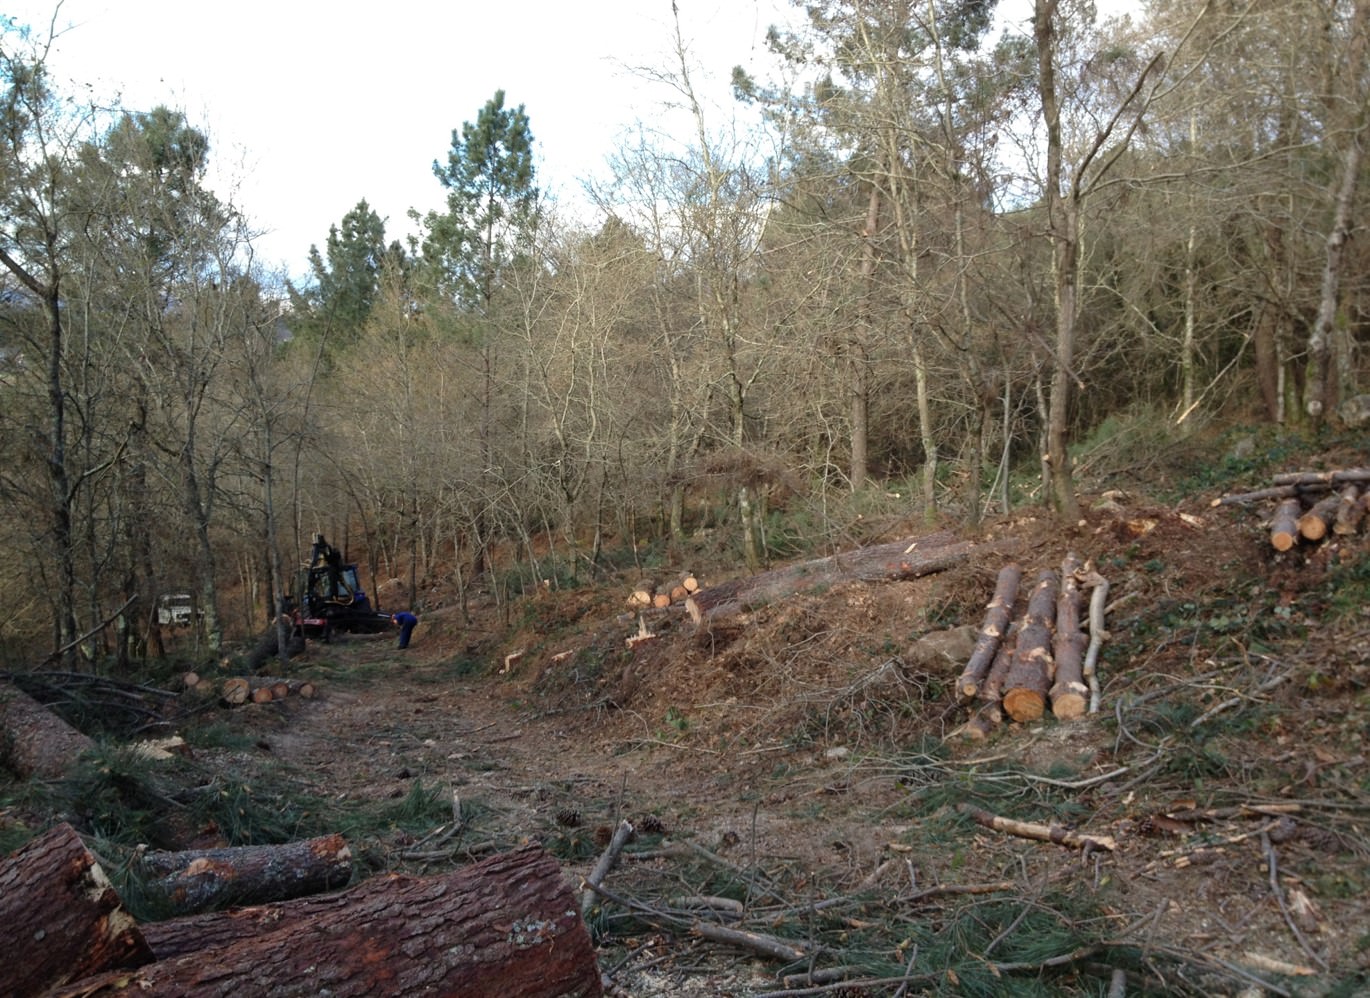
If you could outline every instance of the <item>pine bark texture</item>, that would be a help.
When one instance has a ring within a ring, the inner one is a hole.
[[[135,966],[151,959],[153,953],[96,860],[70,825],[62,823],[27,844],[0,862],[0,944],[3,948],[3,960],[0,964],[0,994],[16,998],[39,995],[78,979],[112,969]]]
[[[340,888],[352,878],[352,855],[341,834],[336,834],[285,844],[171,852],[146,852],[139,861],[144,875],[144,890],[176,914],[187,914],[225,907],[281,901]]]
[[[76,761],[82,753],[94,747],[94,742],[9,682],[0,682],[0,762],[4,762],[21,778],[55,779],[63,775]]]
[[[180,932],[151,932],[158,939],[158,961],[129,972],[103,975],[54,992],[50,998],[107,998],[115,995],[210,996],[327,994],[336,998],[384,995],[459,995],[465,998],[579,998],[602,995],[601,979],[592,944],[570,886],[555,860],[537,846],[495,856],[442,877],[421,878],[393,874],[338,894],[205,916],[177,923]],[[189,948],[197,936],[205,945]]]

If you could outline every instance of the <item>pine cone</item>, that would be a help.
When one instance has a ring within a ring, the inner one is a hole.
[[[579,827],[583,821],[580,812],[573,808],[564,808],[556,812],[555,816],[555,820],[557,824],[563,827],[572,828]]]
[[[637,827],[643,834],[658,835],[667,833],[666,827],[659,817],[649,814],[642,818]]]

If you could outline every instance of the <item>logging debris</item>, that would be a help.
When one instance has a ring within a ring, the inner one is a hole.
[[[1042,569],[1026,599],[1019,595],[1022,567],[1012,562],[1001,569],[972,652],[956,684],[956,697],[970,708],[970,716],[957,732],[973,739],[985,739],[1006,716],[1021,723],[1041,718],[1049,705],[1054,716],[1067,721],[1100,710],[1098,660],[1107,634],[1104,620],[1109,581],[1073,552],[1066,552],[1060,570]],[[1085,589],[1091,591],[1087,618],[1083,621]]]
[[[1276,501],[1269,516],[1269,542],[1277,552],[1287,552],[1304,542],[1314,544],[1335,537],[1359,534],[1370,512],[1370,469],[1355,468],[1321,472],[1293,472],[1275,475],[1271,486],[1249,492],[1229,494],[1213,499],[1210,506],[1239,505]]]

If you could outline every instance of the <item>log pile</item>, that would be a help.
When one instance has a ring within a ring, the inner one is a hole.
[[[1259,502],[1275,502],[1270,521],[1270,544],[1278,552],[1289,552],[1302,542],[1317,543],[1332,537],[1354,535],[1360,532],[1370,512],[1370,469],[1361,468],[1319,472],[1291,472],[1274,476],[1270,487],[1249,492],[1225,495],[1212,501],[1211,506],[1244,505]]]
[[[660,584],[656,580],[642,580],[634,587],[627,600],[629,606],[635,608],[651,608],[662,609],[683,603],[702,587],[699,581],[692,573],[686,572],[677,582]]]
[[[985,738],[1006,716],[1023,724],[1043,717],[1049,705],[1053,716],[1066,721],[1099,710],[1097,659],[1104,638],[1104,605],[1108,582],[1073,553],[1067,553],[1059,570],[1043,569],[1026,595],[1019,593],[1023,568],[1011,562],[1000,570],[977,640],[956,685],[956,695],[973,713],[960,731],[970,738]],[[1092,589],[1087,632],[1082,621],[1085,589]]]
[[[477,996],[598,996],[603,990],[594,951],[570,884],[553,858],[538,846],[524,847],[448,873],[427,877],[382,875],[343,891],[137,925],[71,826],[60,825],[0,862],[0,926],[24,926],[23,932],[4,933],[11,945],[1,977],[6,995],[67,998],[141,994],[261,994],[268,985],[272,993],[353,995],[438,993]]]
[[[230,706],[239,706],[249,703],[262,704],[295,696],[305,699],[313,699],[317,694],[317,688],[311,681],[259,676],[228,677],[220,686],[221,701]]]

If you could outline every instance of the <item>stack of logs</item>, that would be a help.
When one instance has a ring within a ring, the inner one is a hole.
[[[1212,506],[1244,504],[1257,501],[1278,500],[1270,525],[1270,543],[1278,552],[1288,552],[1304,539],[1315,544],[1330,536],[1348,536],[1358,533],[1370,510],[1370,469],[1361,468],[1321,472],[1291,472],[1274,476],[1271,487],[1246,493],[1226,495],[1212,501]]]
[[[1054,716],[1070,720],[1099,709],[1097,660],[1106,633],[1103,624],[1108,582],[1075,554],[1067,553],[1059,573],[1051,568],[1041,571],[1026,600],[1018,598],[1023,569],[1015,563],[1000,570],[993,595],[971,655],[957,683],[957,698],[971,705],[973,714],[961,730],[968,738],[983,739],[1008,715],[1014,721],[1027,722],[1042,718],[1049,703]],[[1090,602],[1087,639],[1081,625],[1084,588],[1094,589]]]
[[[697,578],[691,574],[686,574],[673,586],[659,586],[653,581],[648,580],[638,583],[628,598],[628,605],[637,608],[651,607],[663,609],[673,605],[682,603],[701,588]]]
[[[187,672],[183,678],[185,689],[207,695],[218,694],[222,702],[229,706],[241,706],[248,703],[263,704],[293,696],[311,700],[317,695],[317,688],[314,683],[306,680],[256,676],[230,677],[217,684],[213,680],[200,676],[194,672]]]

